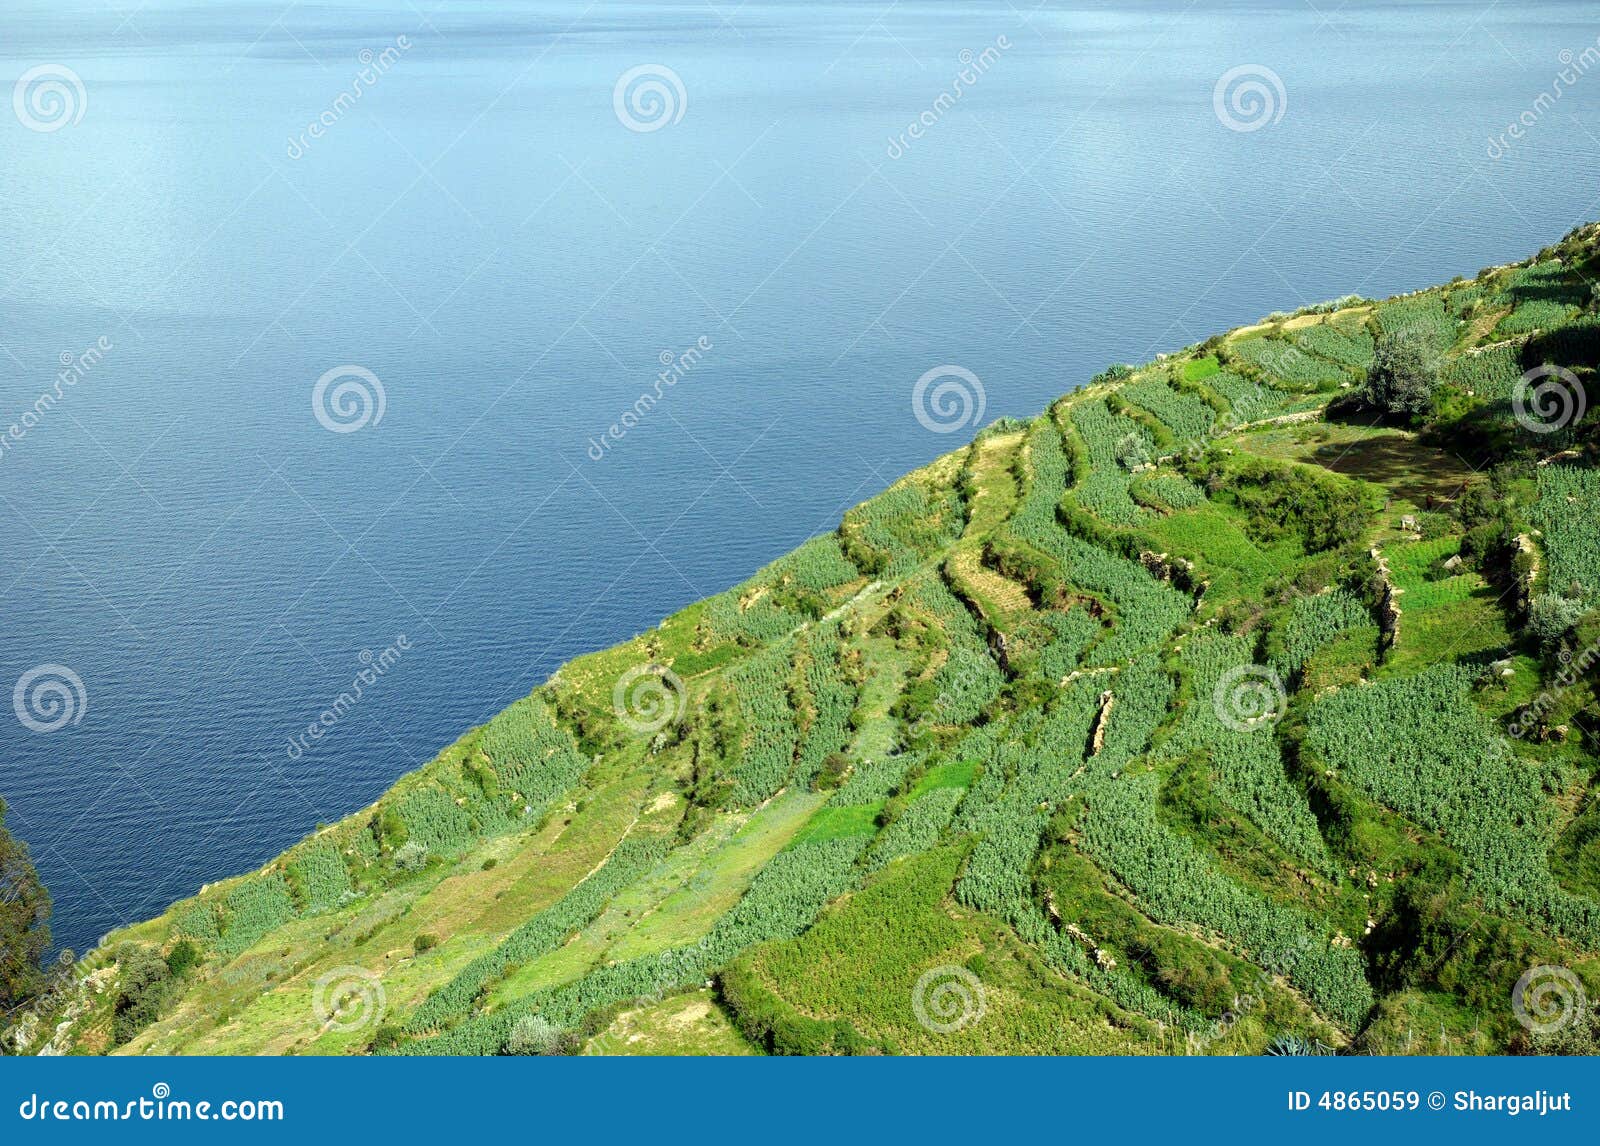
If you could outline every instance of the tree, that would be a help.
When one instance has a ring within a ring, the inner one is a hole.
[[[24,843],[12,837],[5,827],[6,804],[0,798],[0,1011],[9,1010],[28,1000],[39,988],[43,978],[42,961],[50,945],[49,917],[51,910],[50,896],[38,877]]]
[[[1431,409],[1438,378],[1436,361],[1422,337],[1416,331],[1402,331],[1380,335],[1376,345],[1374,359],[1369,369],[1363,396],[1368,404],[1390,414],[1419,415]]]

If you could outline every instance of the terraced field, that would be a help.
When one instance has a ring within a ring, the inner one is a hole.
[[[1526,1034],[1509,1000],[1529,966],[1562,965],[1600,992],[1600,848],[1592,608],[1600,588],[1600,488],[1592,428],[1581,420],[1549,436],[1519,429],[1509,400],[1523,370],[1548,361],[1593,387],[1592,299],[1572,286],[1596,273],[1595,233],[1584,230],[1527,264],[1401,299],[1320,307],[1184,350],[1063,398],[1036,419],[1003,422],[846,514],[839,528],[620,646],[583,657],[382,797],[255,872],[217,884],[108,940],[81,963],[81,987],[32,1037],[85,1053],[730,1054],[767,1053],[1263,1053],[1271,1044],[1388,1054],[1422,1028],[1432,1049],[1477,1052],[1574,1049]],[[1341,404],[1386,336],[1418,338],[1442,358],[1435,410],[1405,425],[1355,417]]]

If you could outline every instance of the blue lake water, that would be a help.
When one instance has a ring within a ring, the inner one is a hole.
[[[1522,257],[1600,212],[1600,66],[1536,105],[1555,83],[1566,51],[1580,68],[1600,26],[1592,3],[942,3],[9,0],[0,16],[0,431],[54,395],[64,356],[83,365],[0,458],[0,687],[41,666],[64,666],[76,709],[50,733],[0,720],[0,791],[56,897],[57,939],[79,948],[206,882],[260,864],[307,831],[369,802],[399,775],[542,680],[565,659],[650,626],[675,608],[739,580],[972,431],[934,433],[913,415],[911,389],[926,370],[957,364],[982,381],[986,419],[1034,412],[1112,360],[1140,360],[1274,310],[1348,293],[1384,295]],[[403,636],[409,646],[321,740],[289,747],[364,665]],[[655,394],[664,354],[691,368],[630,428],[618,421],[643,393]],[[1231,69],[1248,67],[1238,105],[1213,93]],[[312,390],[327,371],[361,366],[329,384],[321,421]],[[619,77],[648,65],[618,106]],[[45,728],[66,714],[22,705]],[[1527,112],[1520,138],[1489,145]]]

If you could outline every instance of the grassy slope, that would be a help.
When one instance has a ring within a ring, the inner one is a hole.
[[[110,985],[85,993],[69,1041],[81,1053],[109,1049],[128,944],[168,951],[187,935],[203,962],[166,986],[158,1018],[119,1049],[139,1053],[346,1053],[400,1046],[449,1050],[452,1029],[473,1030],[518,1015],[556,1015],[560,1048],[604,1054],[844,1049],[926,1053],[1251,1053],[1285,1031],[1382,1052],[1407,1049],[1417,1022],[1439,1032],[1430,1049],[1493,1051],[1517,1036],[1502,1006],[1507,983],[1532,962],[1565,962],[1596,982],[1595,936],[1521,914],[1477,885],[1454,842],[1341,777],[1305,743],[1329,693],[1409,677],[1434,664],[1514,657],[1515,677],[1472,698],[1485,721],[1504,720],[1537,693],[1542,665],[1524,638],[1517,598],[1492,560],[1445,575],[1437,565],[1463,548],[1465,526],[1446,511],[1509,451],[1502,397],[1452,388],[1431,436],[1319,414],[1358,380],[1371,335],[1399,322],[1425,325],[1452,362],[1493,339],[1521,289],[1561,292],[1567,267],[1594,258],[1589,234],[1532,271],[1505,267],[1436,294],[1268,321],[1136,371],[1127,386],[1087,386],[1032,423],[998,426],[848,514],[840,530],[620,646],[574,660],[517,711],[469,734],[383,798],[267,865],[113,936],[84,966],[111,969]],[[1226,631],[1245,663],[1263,663],[1287,631],[1296,602],[1336,585],[1364,593],[1368,547],[1386,554],[1405,609],[1398,644],[1384,648],[1375,622],[1330,635],[1284,684],[1288,709],[1260,749],[1191,723],[1211,680],[1183,652]],[[1548,776],[1542,797],[1566,888],[1592,896],[1599,867],[1591,747],[1576,738],[1516,748]],[[1374,513],[1346,546],[1308,552],[1299,503],[1274,523],[1232,491],[1251,458],[1315,480]],[[788,917],[776,856],[858,844],[861,857],[832,906]],[[441,1024],[405,1029],[420,1003],[537,919],[559,919],[553,942],[508,959]],[[917,1022],[910,1003],[919,975],[959,965],[984,985],[983,1019],[946,1034]],[[648,664],[676,672],[672,719],[643,734],[616,718],[614,684]],[[313,996],[326,980],[382,984],[382,1012],[359,1022],[317,1012]],[[1169,885],[1148,883],[1118,838],[1138,826],[1151,849],[1171,849]],[[1285,821],[1260,802],[1315,826],[1324,872],[1276,841]],[[1591,378],[1590,347],[1529,342]],[[1444,898],[1474,923],[1455,939],[1425,907]],[[584,890],[638,853],[624,883],[590,904]],[[1428,540],[1414,540],[1399,518],[1432,513]],[[1199,440],[1193,428],[1219,413],[1228,420]],[[539,775],[572,776],[541,797]],[[1176,599],[1171,624],[1147,625]]]

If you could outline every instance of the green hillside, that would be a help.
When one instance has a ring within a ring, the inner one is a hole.
[[[1511,1002],[1530,967],[1565,968],[1600,999],[1600,614],[1600,436],[1572,404],[1600,398],[1600,228],[1583,228],[1525,263],[1385,302],[1354,298],[1269,319],[1139,367],[1114,367],[1029,422],[1006,420],[846,514],[839,528],[620,646],[580,658],[365,809],[317,832],[259,871],[221,882],[104,942],[28,1043],[81,1053],[1086,1053],[1595,1051],[1592,1025],[1530,1034]],[[1520,379],[1540,366],[1561,366],[1530,397]]]

